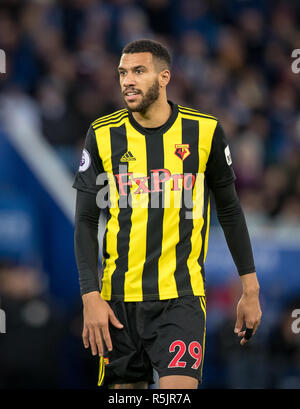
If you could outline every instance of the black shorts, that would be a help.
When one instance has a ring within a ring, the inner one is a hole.
[[[108,302],[120,322],[125,326],[119,330],[110,323],[109,328],[114,350],[110,352],[104,347],[104,357],[100,359],[100,365],[98,386],[105,385],[145,381],[153,384],[153,367],[158,373],[159,377],[170,375],[182,375],[194,377],[200,382],[202,381],[202,373],[204,353],[206,316],[205,297],[189,295],[173,299],[158,301],[126,302],[114,300]]]

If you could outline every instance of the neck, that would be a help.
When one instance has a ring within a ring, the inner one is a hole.
[[[158,127],[162,125],[167,122],[171,114],[172,109],[166,98],[161,99],[159,98],[148,108],[146,112],[131,112],[134,118],[142,127],[149,128],[153,128]]]

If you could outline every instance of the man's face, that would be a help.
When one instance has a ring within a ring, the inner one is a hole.
[[[120,84],[123,97],[125,104],[130,111],[135,112],[146,112],[149,106],[159,98],[159,83],[158,79],[159,75],[157,68],[153,60],[152,54],[148,52],[142,52],[144,53],[127,54],[123,54],[120,61],[119,69]]]

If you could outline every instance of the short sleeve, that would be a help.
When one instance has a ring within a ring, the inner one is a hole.
[[[208,184],[210,188],[218,187],[222,187],[227,185],[235,181],[236,177],[232,165],[232,160],[229,145],[227,140],[223,129],[219,122],[218,122],[214,132],[210,154],[207,163],[205,174],[206,179]]]
[[[74,188],[87,192],[97,194],[99,188],[96,184],[96,180],[98,175],[104,172],[102,162],[98,152],[96,137],[95,133],[92,127],[90,127],[87,133],[80,163],[73,185]]]

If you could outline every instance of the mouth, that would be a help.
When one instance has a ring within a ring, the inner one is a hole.
[[[132,90],[128,90],[124,92],[124,96],[127,101],[130,102],[134,102],[140,93],[139,91]]]

